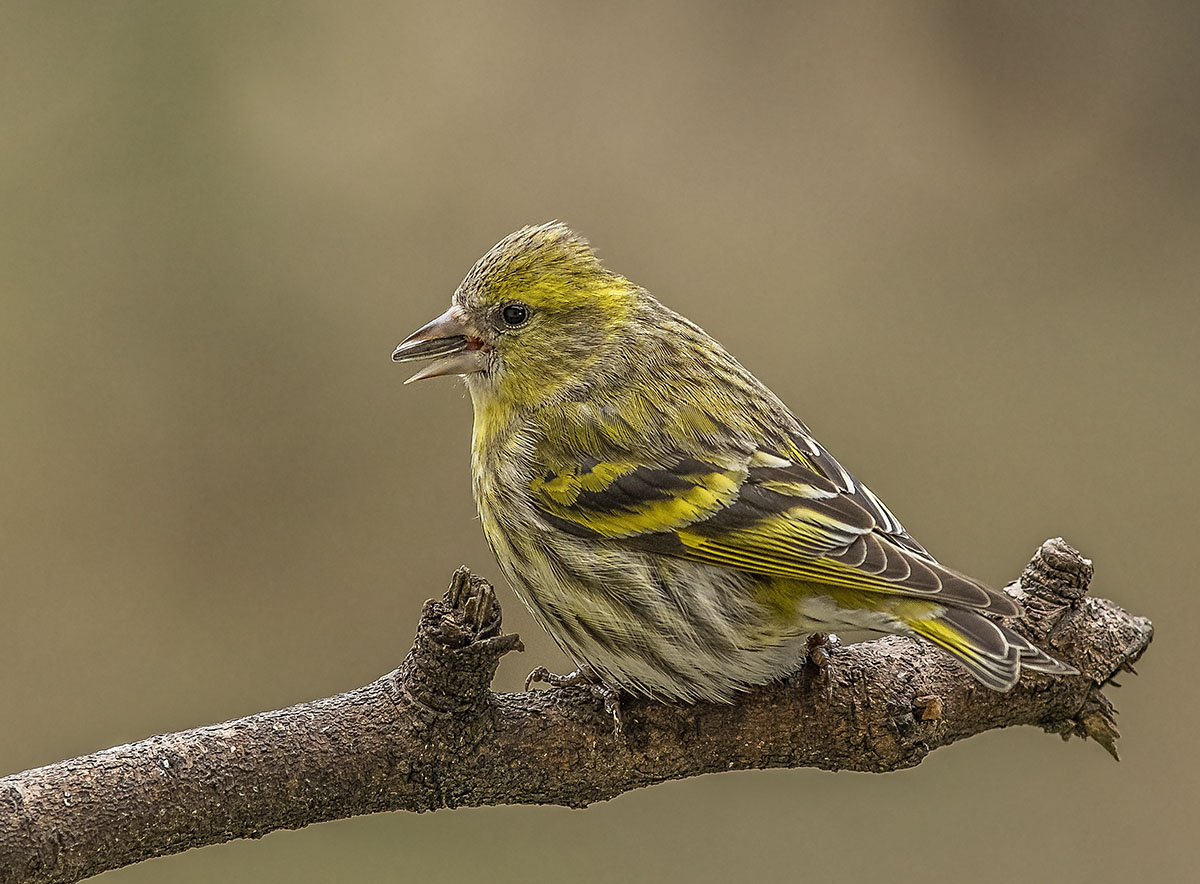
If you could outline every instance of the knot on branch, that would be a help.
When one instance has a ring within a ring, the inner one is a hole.
[[[1116,759],[1119,734],[1115,722],[1115,709],[1101,691],[1120,671],[1134,672],[1133,664],[1145,651],[1153,637],[1153,625],[1145,618],[1131,616],[1111,602],[1085,597],[1094,574],[1094,565],[1060,537],[1046,540],[1022,572],[1016,592],[1025,606],[1024,621],[1043,643],[1072,661],[1091,681],[1081,704],[1073,716],[1055,722],[1043,721],[1044,729],[1059,733],[1066,739],[1072,736],[1091,737]]]
[[[1006,588],[1006,592],[1022,603],[1021,631],[1039,644],[1048,645],[1046,649],[1061,654],[1069,650],[1062,641],[1075,613],[1087,593],[1094,571],[1092,563],[1060,537],[1049,539],[1042,543],[1022,572],[1018,581]]]
[[[501,657],[511,650],[524,650],[518,634],[501,634],[502,610],[492,587],[485,579],[473,575],[464,565],[454,573],[449,588],[440,600],[427,600],[423,608],[413,646],[400,668],[394,673],[395,685],[401,696],[416,706],[425,719],[456,718],[478,715],[491,705],[490,685]]]
[[[1084,598],[1094,574],[1094,568],[1091,560],[1085,558],[1075,549],[1059,537],[1046,540],[1035,553],[1031,561],[1024,569],[1019,579],[1019,584],[1025,593],[1051,601],[1072,602]]]

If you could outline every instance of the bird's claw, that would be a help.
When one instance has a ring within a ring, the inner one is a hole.
[[[561,678],[543,666],[536,666],[527,676],[524,683],[524,690],[529,691],[534,683],[552,683],[552,679]]]
[[[840,645],[840,640],[834,633],[814,633],[807,639],[807,651],[808,661],[822,673],[826,672],[830,664],[833,650]]]
[[[553,687],[593,686],[602,682],[591,668],[582,666],[568,674],[562,675],[554,673],[544,666],[538,666],[529,673],[525,681],[525,690],[529,690],[534,683],[542,683],[547,684]]]
[[[623,728],[619,690],[606,684],[600,676],[589,666],[585,664],[568,674],[564,675],[555,674],[543,666],[538,666],[530,672],[525,681],[525,690],[529,690],[534,683],[543,683],[555,688],[572,687],[582,687],[587,689],[593,698],[603,702],[605,713],[613,718],[615,733],[620,734]]]

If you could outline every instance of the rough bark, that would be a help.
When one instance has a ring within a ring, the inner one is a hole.
[[[424,811],[456,806],[531,803],[581,806],[653,783],[724,770],[806,766],[880,772],[915,766],[933,749],[993,728],[1029,723],[1064,736],[1092,736],[1116,756],[1112,708],[1099,689],[1142,654],[1152,639],[1152,624],[1104,600],[1085,597],[1092,565],[1058,538],[1044,543],[1011,591],[1022,599],[1027,613],[1016,627],[1083,674],[1059,679],[1028,672],[1010,694],[981,689],[953,661],[923,643],[895,636],[835,649],[827,668],[804,667],[791,678],[750,692],[736,704],[682,706],[625,697],[618,729],[595,692],[583,687],[496,695],[488,689],[501,655],[521,646],[517,635],[501,635],[501,612],[490,585],[460,568],[443,598],[424,606],[414,645],[401,667],[367,686],[333,697],[185,732],[163,735],[0,779],[0,883],[71,882],[149,858],[280,829],[386,810]]]

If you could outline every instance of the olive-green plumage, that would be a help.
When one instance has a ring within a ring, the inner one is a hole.
[[[727,700],[738,690],[785,675],[801,663],[808,634],[846,628],[919,635],[952,653],[987,687],[1007,691],[1025,668],[1059,674],[1075,672],[984,614],[1010,618],[1020,612],[1014,600],[936,562],[871,491],[843,468],[773,394],[703,331],[598,262],[587,243],[563,225],[555,223],[515,231],[477,262],[455,293],[451,309],[400,345],[394,359],[436,358],[413,378],[463,374],[474,405],[473,471],[475,496],[486,535],[508,580],[535,617],[575,662],[588,665],[611,686],[667,698]]]

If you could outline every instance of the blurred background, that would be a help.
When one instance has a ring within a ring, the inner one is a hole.
[[[212,2],[6,3],[0,30],[0,773],[351,689],[399,665],[425,598],[440,594],[459,563],[500,579],[476,521],[469,483],[470,404],[455,379],[407,386],[389,354],[403,336],[444,309],[461,276],[494,241],[518,226],[559,217],[589,236],[606,262],[709,330],[776,391],[941,559],[1000,586],[1014,578],[1043,539],[1060,534],[1097,563],[1093,591],[1155,620],[1159,636],[1134,677],[1110,693],[1123,715],[1120,765],[1095,746],[1023,729],[991,733],[933,754],[919,769],[884,776],[804,770],[724,774],[637,791],[583,811],[522,807],[365,817],[192,852],[109,874],[116,882],[465,880],[795,880],[802,876],[925,882],[966,867],[973,882],[1184,880],[1200,860],[1197,671],[1196,442],[1200,427],[1200,10],[1192,3],[629,4]],[[513,691],[534,664],[569,665],[502,585],[507,629],[522,633],[529,651],[505,658],[496,687]]]

